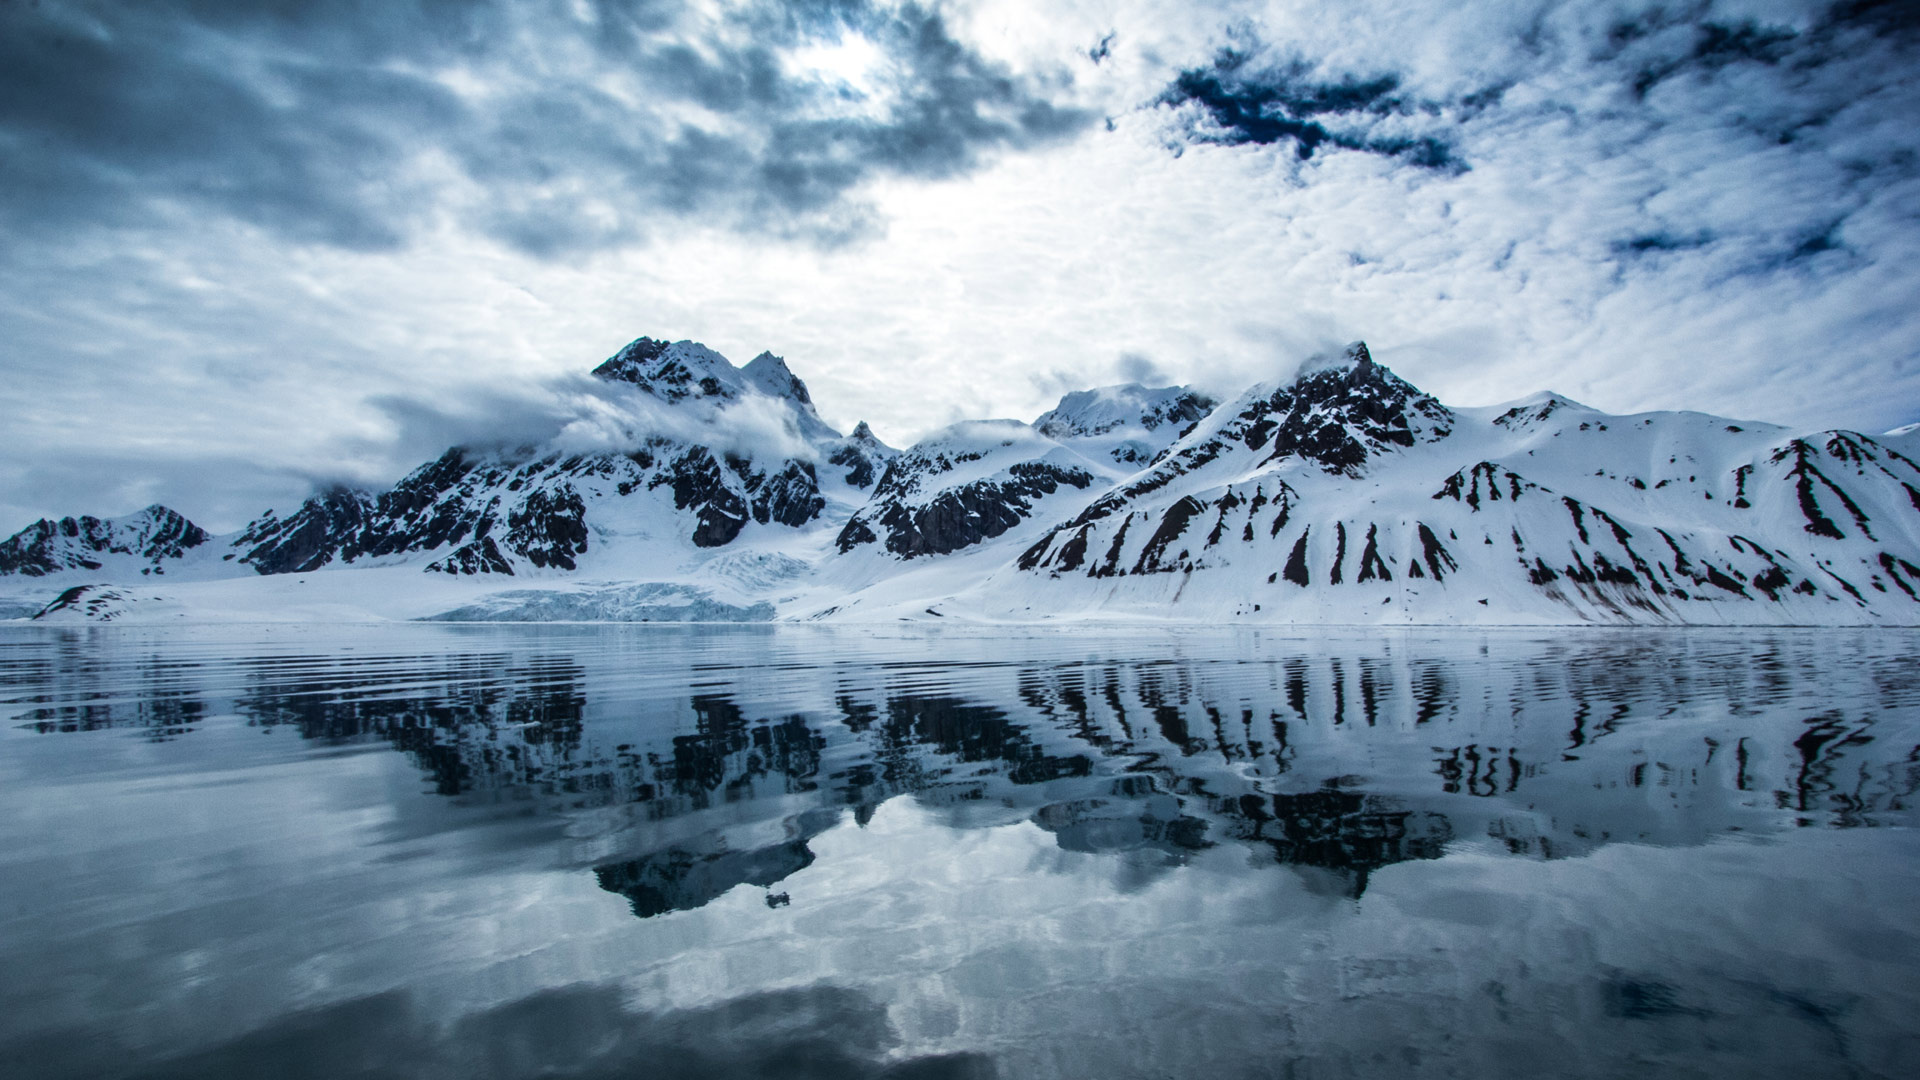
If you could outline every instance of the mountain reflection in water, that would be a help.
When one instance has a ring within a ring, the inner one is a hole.
[[[321,1075],[630,1075],[666,1055],[676,1075],[1284,1075],[1418,1075],[1581,1052],[1592,1076],[1650,1064],[1761,1075],[1887,1075],[1919,1046],[1912,800],[1920,778],[1920,637],[1864,632],[1333,632],[1320,634],[970,631],[882,634],[808,628],[385,628],[262,632],[15,631],[0,639],[8,883],[0,1051],[32,1075],[263,1075],[284,1067]],[[1802,873],[1805,897],[1779,893],[1806,935],[1839,940],[1765,953],[1770,915],[1736,908],[1702,921],[1652,914],[1674,895],[1765,895],[1784,864]],[[233,1017],[194,1012],[262,979],[249,964],[326,969],[323,980],[274,978]],[[434,939],[382,952],[361,936],[373,904],[388,912],[380,940]],[[255,792],[243,821],[221,817],[222,784]],[[1626,947],[1613,931],[1651,918],[1661,938]],[[1238,904],[1221,923],[1194,917],[1212,899]],[[1433,864],[1375,896],[1392,867]],[[578,886],[620,902],[625,930]],[[280,916],[252,905],[267,895],[296,898]],[[424,791],[391,784],[395,766],[425,779]],[[128,1002],[101,980],[146,988]],[[296,869],[279,848],[314,847]],[[1670,971],[1635,966],[1649,948]],[[1355,943],[1383,928],[1405,941]]]

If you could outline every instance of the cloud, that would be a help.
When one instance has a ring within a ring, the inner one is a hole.
[[[627,453],[661,440],[696,444],[764,463],[783,459],[816,460],[817,450],[799,431],[797,417],[788,403],[751,390],[736,399],[715,405],[693,400],[671,404],[629,385],[604,381],[584,374],[571,374],[544,380],[494,386],[453,394],[375,396],[368,403],[392,420],[392,436],[368,441],[365,448],[385,460],[428,460],[452,446],[499,450],[520,455]],[[315,485],[379,483],[378,476],[314,476]]]
[[[1610,411],[1681,407],[1785,424],[1879,430],[1909,421],[1920,392],[1920,331],[1911,272],[1920,254],[1920,28],[1909,5],[1788,0],[1417,0],[1389,5],[1215,0],[1197,5],[1040,6],[1015,0],[764,2],[85,3],[0,4],[0,412],[0,513],[16,527],[44,513],[123,513],[157,500],[225,529],[317,482],[387,483],[452,443],[492,436],[551,442],[578,415],[567,381],[635,335],[695,339],[738,358],[769,349],[788,356],[836,427],[864,419],[894,445],[960,418],[1038,415],[1068,390],[1145,375],[1121,355],[1151,357],[1154,378],[1228,397],[1349,339],[1450,404],[1488,404],[1550,387]],[[597,397],[568,439],[611,446],[640,422]]]
[[[840,243],[874,227],[858,188],[874,176],[951,177],[976,167],[990,151],[1048,143],[1082,130],[1090,117],[955,41],[938,11],[859,2],[745,5],[706,17],[696,8],[654,3],[456,3],[449,0],[283,5],[231,2],[115,3],[49,0],[0,6],[0,212],[12,233],[70,240],[75,231],[226,214],[295,241],[373,250],[401,245],[449,219],[535,256],[553,258],[646,242],[651,221],[693,218],[752,232]],[[810,69],[793,61],[812,47],[852,41],[867,45],[872,70]]]
[[[1457,173],[1469,167],[1442,137],[1405,131],[1405,121],[1420,112],[1436,112],[1439,106],[1410,100],[1400,94],[1400,77],[1390,73],[1361,78],[1348,73],[1330,81],[1317,79],[1311,64],[1299,59],[1269,67],[1253,63],[1254,49],[1224,48],[1209,65],[1182,71],[1158,101],[1169,107],[1191,106],[1198,115],[1186,127],[1187,138],[1227,145],[1289,144],[1300,159],[1307,159],[1323,148],[1359,151],[1399,159],[1420,168]]]
[[[1167,385],[1171,377],[1150,357],[1140,352],[1128,351],[1121,354],[1116,363],[1116,369],[1122,381],[1152,387]]]

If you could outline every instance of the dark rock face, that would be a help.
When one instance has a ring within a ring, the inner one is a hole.
[[[309,500],[284,520],[269,514],[251,524],[234,544],[246,550],[239,558],[262,574],[305,572],[332,563],[445,550],[426,569],[455,574],[515,574],[515,567],[572,571],[590,546],[590,498],[580,487],[591,482],[613,499],[663,487],[671,489],[674,507],[693,513],[692,541],[703,548],[731,543],[749,519],[796,528],[816,518],[826,508],[812,464],[787,459],[767,471],[744,459],[719,460],[709,449],[660,440],[629,453],[518,458],[455,447],[379,495],[336,490]]]
[[[533,491],[506,519],[510,530],[506,539],[509,549],[521,553],[536,566],[572,570],[576,568],[573,555],[586,553],[588,541],[584,502],[570,485],[563,483],[554,488]]]
[[[1145,573],[1157,570],[1172,570],[1178,567],[1163,562],[1163,557],[1172,543],[1183,535],[1191,521],[1206,509],[1206,505],[1191,496],[1186,496],[1174,503],[1163,516],[1160,523],[1143,548],[1134,568],[1135,573]]]
[[[311,572],[331,562],[345,543],[363,528],[373,507],[373,497],[363,492],[339,489],[308,499],[295,513],[281,520],[270,511],[252,523],[233,544],[248,550],[238,558],[263,574]]]
[[[872,485],[876,478],[876,463],[856,447],[849,446],[838,449],[829,458],[829,463],[846,468],[845,479],[849,485],[858,488],[865,488]]]
[[[826,500],[820,495],[816,471],[811,464],[789,460],[782,471],[775,475],[751,474],[745,480],[752,495],[751,510],[755,520],[763,524],[776,523],[796,528],[815,518],[826,507]]]
[[[1142,422],[1150,431],[1168,425],[1183,427],[1201,420],[1217,406],[1216,400],[1197,392],[1188,392],[1164,407],[1143,415]]]
[[[173,510],[156,505],[124,518],[104,520],[89,516],[39,520],[0,544],[0,573],[35,577],[76,569],[96,570],[102,568],[100,557],[111,554],[136,556],[149,564],[143,572],[164,573],[166,560],[177,560],[210,538],[204,530]]]
[[[1869,520],[1854,499],[1819,468],[1820,452],[1803,439],[1795,439],[1771,455],[1769,465],[1792,463],[1785,475],[1793,479],[1799,506],[1806,520],[1805,531],[1819,537],[1842,539],[1846,535],[1824,511],[1819,497],[1821,490],[1837,501],[1847,512],[1855,526],[1869,539],[1873,538]],[[1826,447],[1828,456],[1856,467],[1855,472],[1864,472],[1863,464],[1871,462],[1884,474],[1902,483],[1916,508],[1920,510],[1920,492],[1889,469],[1879,465],[1880,458],[1872,452],[1877,449],[1890,460],[1912,465],[1902,456],[1864,437],[1832,432]]]
[[[118,618],[134,600],[127,592],[104,585],[77,585],[64,590],[31,618],[36,620],[50,617],[64,611],[77,614],[91,621],[108,622]]]
[[[1243,436],[1249,448],[1258,449],[1270,437],[1272,448],[1267,461],[1294,455],[1316,463],[1328,472],[1357,477],[1369,454],[1413,446],[1422,438],[1430,442],[1451,433],[1452,413],[1437,401],[1373,362],[1364,343],[1356,343],[1348,348],[1349,365],[1305,373],[1290,386],[1252,404],[1240,417],[1251,421]]]
[[[850,486],[863,489],[873,485],[890,463],[900,457],[900,452],[880,442],[873,434],[867,422],[861,420],[850,435],[828,457],[829,464],[845,468],[844,478]]]
[[[915,489],[919,471],[946,472],[938,461],[910,455],[891,465],[875,491],[874,501],[847,522],[836,542],[842,553],[884,536],[886,550],[903,558],[949,553],[1001,535],[1032,515],[1034,503],[1066,486],[1084,490],[1094,482],[1091,473],[1042,461],[1017,463],[1004,470],[1003,478],[980,480],[946,490],[921,503],[908,502],[907,495]]]
[[[1283,481],[1268,479],[1226,489],[1212,500],[1187,495],[1163,509],[1133,509],[1123,514],[1094,516],[1090,511],[1052,530],[1023,554],[1017,564],[1022,570],[1043,570],[1053,576],[1079,572],[1098,577],[1190,571],[1203,567],[1208,552],[1224,544],[1264,542],[1279,535],[1292,519],[1299,494]],[[1147,530],[1145,542],[1130,562],[1122,559],[1134,527]],[[1103,557],[1089,562],[1086,557],[1089,548],[1106,552]],[[1297,580],[1290,561],[1287,579]],[[1301,547],[1295,562],[1306,558]]]
[[[484,537],[463,545],[444,557],[429,564],[426,570],[457,575],[472,575],[490,573],[513,575],[513,569],[491,537]]]
[[[703,447],[695,447],[677,458],[669,469],[654,478],[652,486],[671,485],[676,509],[696,511],[697,525],[692,538],[696,546],[717,547],[731,542],[743,528],[748,516],[746,500],[727,483],[726,475],[711,453]]]

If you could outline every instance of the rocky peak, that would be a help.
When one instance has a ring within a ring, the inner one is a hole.
[[[1370,375],[1373,364],[1369,349],[1364,341],[1355,341],[1346,346],[1343,353],[1343,359],[1355,365],[1351,378],[1364,379]]]
[[[745,381],[771,396],[789,398],[804,406],[812,406],[810,395],[803,381],[793,374],[782,357],[764,350],[741,370]]]
[[[645,382],[651,369],[668,347],[668,342],[642,336],[629,343],[592,371],[592,375],[606,380],[639,383]]]
[[[1315,461],[1330,471],[1354,475],[1370,453],[1442,438],[1452,431],[1453,413],[1433,398],[1373,360],[1365,342],[1353,342],[1333,364],[1308,364],[1291,384],[1255,405],[1262,414],[1250,430],[1249,446],[1264,442],[1268,433],[1274,435],[1272,458],[1293,454]]]
[[[867,422],[860,421],[852,434],[841,440],[839,445],[829,456],[829,464],[845,467],[844,478],[849,485],[862,489],[872,486],[892,461],[898,458],[901,452],[881,442],[872,432]]]
[[[1150,388],[1137,384],[1123,384],[1067,393],[1052,410],[1034,420],[1034,426],[1050,438],[1063,439],[1104,435],[1122,429],[1136,429],[1152,432],[1169,425],[1177,430],[1205,416],[1214,406],[1213,400],[1184,386]]]
[[[106,555],[132,556],[148,564],[142,572],[162,572],[167,560],[176,560],[210,538],[205,531],[172,509],[156,504],[124,517],[105,520],[89,516],[41,519],[0,544],[0,574],[38,576],[76,569],[99,570]]]
[[[593,370],[593,375],[606,381],[630,383],[669,402],[678,402],[691,398],[735,399],[742,389],[742,373],[721,355],[701,344],[687,340],[670,343],[642,336],[633,341]]]

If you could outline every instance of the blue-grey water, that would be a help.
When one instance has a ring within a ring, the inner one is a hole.
[[[0,1075],[38,1077],[793,1077],[1912,1076],[1920,1059],[1920,635],[1861,631],[1150,632],[404,626],[0,631]]]

